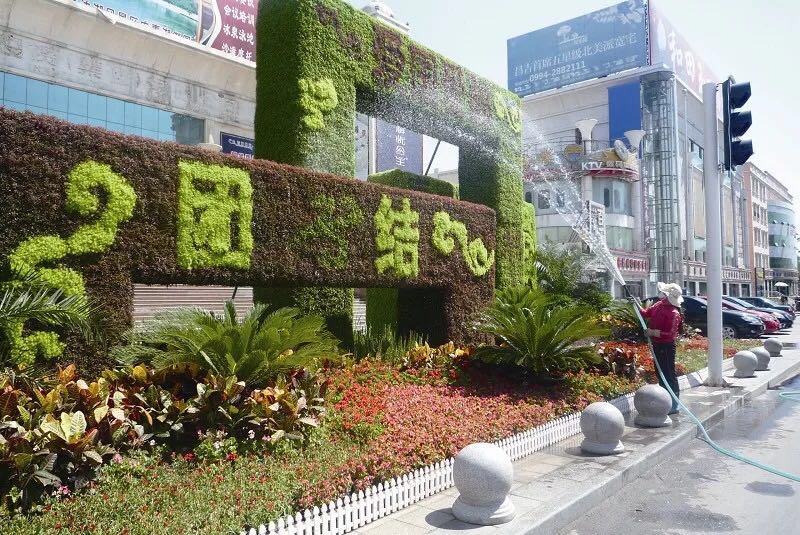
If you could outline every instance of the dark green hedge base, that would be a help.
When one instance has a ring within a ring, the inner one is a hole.
[[[0,109],[0,261],[4,262],[23,240],[40,235],[68,236],[92,219],[74,215],[65,209],[65,182],[71,168],[90,159],[108,165],[134,188],[137,198],[132,218],[119,226],[115,241],[104,253],[64,257],[63,265],[82,272],[89,295],[101,305],[112,341],[131,322],[132,284],[209,284],[266,286],[278,288],[322,286],[345,288],[364,287],[433,288],[443,293],[439,337],[462,342],[471,339],[470,322],[474,314],[493,298],[495,269],[478,278],[469,271],[459,251],[446,256],[434,249],[431,238],[434,212],[443,210],[466,225],[471,236],[480,237],[488,249],[495,250],[495,213],[487,207],[437,196],[356,181],[267,161],[250,161],[184,146],[119,135],[99,129],[69,124],[52,118]],[[249,270],[232,267],[202,267],[189,270],[179,266],[177,252],[179,161],[201,162],[249,171],[252,188],[252,251]],[[388,196],[397,211],[405,197],[419,216],[419,269],[417,277],[398,278],[391,269],[379,274],[376,268],[376,226],[374,217],[383,195]],[[317,218],[320,198],[332,198],[352,212],[364,214],[358,224],[336,212],[349,230],[340,249],[315,237],[326,235]],[[342,268],[327,267],[346,259]]]

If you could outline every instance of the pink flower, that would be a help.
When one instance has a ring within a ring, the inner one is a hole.
[[[116,464],[120,464],[123,462],[123,458],[122,457],[119,453],[116,453],[112,458],[112,462]]]

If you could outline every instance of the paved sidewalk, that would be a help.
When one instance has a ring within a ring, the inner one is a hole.
[[[554,533],[620,490],[623,486],[660,462],[697,435],[697,428],[686,415],[673,416],[673,427],[654,429],[637,428],[633,424],[630,414],[622,440],[627,450],[618,456],[601,457],[581,453],[579,446],[583,437],[579,434],[514,463],[514,482],[510,496],[517,509],[517,517],[512,522],[500,526],[478,527],[456,520],[450,508],[457,495],[456,489],[452,488],[363,527],[356,532],[363,535],[436,534],[458,533],[476,535],[550,534]],[[735,379],[731,368],[726,369],[725,376],[732,386],[725,388],[696,387],[682,392],[682,401],[708,426],[720,421],[739,409],[744,402],[800,374],[800,349],[785,349],[782,357],[772,359],[769,370],[749,379]],[[792,334],[781,338],[786,343],[800,338]]]

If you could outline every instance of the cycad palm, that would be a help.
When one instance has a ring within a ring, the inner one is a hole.
[[[488,362],[511,364],[524,367],[536,374],[557,374],[570,370],[579,369],[598,359],[592,347],[575,345],[581,340],[608,334],[608,330],[594,322],[593,312],[585,307],[572,305],[563,306],[557,299],[531,288],[521,287],[498,292],[496,300],[481,316],[478,326],[479,330],[493,336],[500,341],[500,345],[483,345],[476,350],[475,356]]]
[[[3,273],[0,283],[0,363],[5,363],[9,357],[9,343],[7,332],[15,325],[20,325],[32,321],[48,327],[55,327],[78,332],[86,339],[96,338],[98,334],[94,318],[94,309],[84,296],[65,296],[61,290],[54,288],[40,279],[36,273]]]
[[[321,362],[337,357],[337,340],[325,330],[323,318],[315,316],[299,317],[299,310],[284,308],[271,312],[262,304],[257,305],[239,321],[232,301],[225,304],[224,314],[219,315],[198,309],[178,309],[161,313],[152,320],[128,334],[129,345],[116,348],[112,353],[119,361],[130,365],[146,363],[159,370],[182,365],[192,365],[220,376],[234,376],[254,386],[265,384],[279,375],[293,369],[318,367]]]

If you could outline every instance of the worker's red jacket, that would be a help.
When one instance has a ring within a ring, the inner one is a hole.
[[[659,336],[652,338],[653,343],[673,343],[677,339],[682,323],[682,317],[679,309],[675,307],[666,299],[661,299],[647,309],[642,309],[642,316],[648,319],[649,328],[661,331]]]

